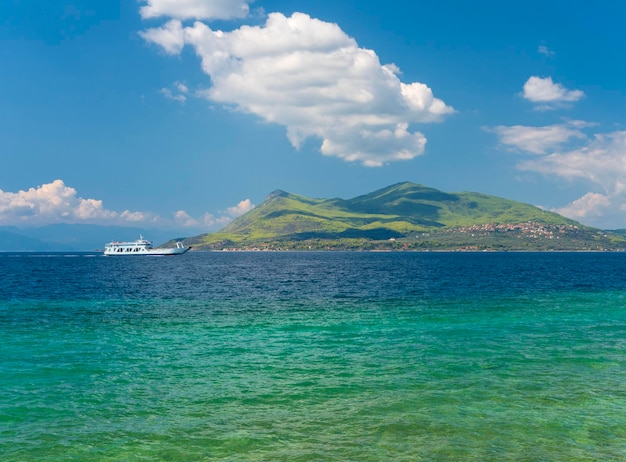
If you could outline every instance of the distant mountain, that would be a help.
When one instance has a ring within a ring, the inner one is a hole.
[[[623,250],[626,246],[624,237],[587,227],[554,213],[523,203],[473,192],[449,193],[405,181],[352,199],[315,199],[278,190],[270,194],[262,204],[235,220],[220,232],[188,238],[186,242],[198,249],[287,249],[440,250]]]
[[[36,251],[43,252],[52,250],[48,244],[38,239],[29,237],[10,227],[0,228],[0,251],[12,251],[16,252],[29,251]]]
[[[45,226],[33,228],[0,227],[0,251],[8,252],[47,251],[95,251],[103,248],[105,243],[114,240],[136,240],[141,233],[146,238],[154,241],[155,246],[173,238],[173,231],[152,230],[140,228],[78,224],[54,224]]]

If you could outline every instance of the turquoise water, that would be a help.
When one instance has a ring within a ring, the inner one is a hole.
[[[551,460],[583,461],[626,460],[626,257],[615,254],[371,254],[327,253],[244,254],[198,253],[175,258],[116,259],[91,256],[4,254],[0,258],[3,287],[0,291],[0,453],[3,461],[87,460],[104,461],[274,460],[281,461]]]

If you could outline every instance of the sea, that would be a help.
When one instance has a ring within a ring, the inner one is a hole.
[[[267,252],[190,252],[178,257],[106,257],[93,253],[0,253],[0,457],[4,461],[626,461],[626,253]]]

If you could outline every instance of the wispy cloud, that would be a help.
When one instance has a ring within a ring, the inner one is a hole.
[[[187,98],[186,94],[190,91],[187,86],[181,82],[174,82],[173,89],[167,88],[163,88],[159,91],[165,98],[177,101],[182,103],[186,103],[185,102]]]
[[[539,45],[538,49],[538,53],[548,57],[553,57],[555,56],[555,52],[549,49],[547,46],[542,44],[543,45]]]
[[[215,227],[224,226],[230,222],[232,218],[224,215],[217,217],[207,212],[199,217],[193,217],[183,210],[180,210],[174,213],[174,221],[180,226],[184,228],[193,228],[200,229],[198,228],[214,229]]]
[[[75,189],[66,185],[61,179],[49,183],[16,192],[6,192],[0,189],[0,225],[25,226],[39,226],[57,223],[77,224],[75,223],[129,226],[146,225],[164,227],[184,227],[209,229],[225,225],[234,218],[252,209],[254,206],[248,198],[215,217],[209,212],[195,219],[182,210],[176,212],[172,218],[163,217],[151,212],[125,210],[120,212],[105,208],[102,200],[80,197]]]
[[[566,103],[572,103],[578,101],[584,96],[584,92],[580,90],[568,90],[562,84],[554,83],[551,77],[542,78],[535,76],[531,76],[526,82],[523,87],[523,91],[522,96],[527,100],[533,103],[540,104],[536,109],[543,110],[555,109],[559,107],[563,107]]]
[[[602,187],[604,191],[614,194],[626,194],[626,131],[617,131],[612,133],[602,134],[597,134],[591,139],[575,149],[552,152],[547,155],[526,160],[520,163],[520,168],[570,179],[584,179]]]
[[[187,212],[180,210],[175,213],[175,220],[179,225],[184,227],[199,228],[204,227],[208,229],[225,226],[234,219],[246,213],[255,207],[249,198],[239,202],[237,205],[230,207],[216,215],[210,213],[206,213],[202,216],[197,218],[190,216]]]
[[[321,21],[299,12],[287,17],[280,13],[271,13],[263,26],[244,26],[231,32],[215,31],[199,21],[187,28],[175,18],[161,27],[149,29],[140,33],[144,39],[161,47],[168,54],[179,54],[185,44],[192,46],[201,60],[203,71],[210,77],[212,86],[201,93],[207,99],[241,111],[254,114],[266,121],[284,126],[291,144],[297,149],[309,138],[321,140],[321,153],[370,166],[380,166],[388,162],[412,159],[424,152],[426,138],[422,133],[411,128],[411,124],[438,121],[455,110],[436,97],[428,86],[420,82],[404,83],[399,80],[399,69],[394,65],[382,65],[374,51],[359,47],[354,39],[346,35],[337,24]]]
[[[498,126],[485,129],[499,136],[500,143],[506,146],[519,150],[535,154],[543,154],[564,144],[573,139],[583,139],[587,136],[579,129],[588,124],[580,121],[573,121],[568,123],[537,127],[517,125],[513,126]]]
[[[177,101],[183,103],[187,100],[186,96],[182,94],[174,94],[171,89],[165,88],[161,88],[160,92],[165,98]]]
[[[586,223],[606,226],[610,223],[623,227],[626,208],[626,131],[618,131],[588,136],[584,134],[583,129],[595,126],[582,121],[573,121],[565,124],[540,127],[514,126],[509,127],[501,126],[488,130],[497,134],[502,144],[515,148],[521,154],[532,154],[518,163],[519,170],[540,173],[544,175],[586,182],[593,190],[555,211],[571,218],[579,220],[585,219]]]
[[[140,8],[140,13],[143,19],[165,16],[182,20],[189,19],[229,19],[246,17],[249,13],[249,6],[254,0],[143,0],[140,2],[146,4]]]

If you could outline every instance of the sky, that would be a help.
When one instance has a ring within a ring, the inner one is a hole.
[[[171,229],[186,236],[215,231],[262,202],[275,189],[317,198],[352,198],[405,180],[450,192],[474,191],[520,201],[560,213],[584,224],[611,230],[626,227],[626,1],[521,1],[288,0],[49,0],[42,2],[7,0],[0,2],[0,226],[32,227],[55,223],[86,223]]]

